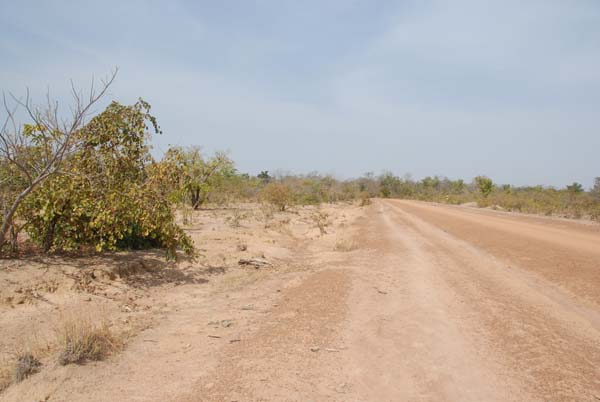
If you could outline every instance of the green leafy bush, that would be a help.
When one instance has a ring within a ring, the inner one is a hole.
[[[160,132],[154,117],[149,114],[150,105],[141,100],[132,106],[124,106],[114,102],[102,113],[95,117],[78,134],[78,139],[83,142],[81,150],[67,159],[62,173],[46,181],[24,202],[18,215],[27,222],[27,231],[32,240],[47,251],[66,251],[77,250],[83,247],[93,247],[96,251],[155,247],[165,249],[169,258],[175,257],[176,250],[180,249],[189,254],[193,253],[193,242],[175,223],[171,203],[162,187],[164,170],[152,168],[155,163],[150,156],[148,142],[149,136],[148,125],[156,132]]]
[[[490,178],[483,176],[477,176],[474,180],[475,183],[480,192],[481,195],[485,198],[486,198],[492,193],[493,189],[493,182]]]

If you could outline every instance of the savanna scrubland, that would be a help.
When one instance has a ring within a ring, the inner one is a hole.
[[[0,284],[0,389],[5,400],[32,399],[67,400],[72,391],[91,400],[102,400],[105,390],[95,384],[120,383],[123,397],[135,382],[147,384],[140,400],[167,398],[178,387],[189,387],[216,400],[231,391],[224,379],[209,383],[201,379],[211,370],[222,373],[229,369],[217,356],[232,357],[225,347],[240,348],[245,339],[255,339],[253,346],[265,351],[264,339],[285,343],[286,348],[300,346],[310,354],[326,351],[330,357],[341,350],[339,339],[325,331],[344,317],[341,299],[352,292],[349,279],[331,267],[378,259],[364,250],[377,248],[366,223],[377,221],[381,232],[389,230],[391,222],[406,220],[405,227],[417,226],[421,236],[429,229],[405,217],[406,212],[436,215],[411,204],[387,203],[386,198],[435,202],[498,210],[593,221],[600,219],[600,177],[587,190],[578,182],[563,188],[498,184],[483,175],[467,181],[435,176],[417,180],[386,172],[345,180],[322,174],[273,174],[267,169],[256,175],[240,172],[227,153],[205,154],[200,146],[173,146],[157,158],[151,151],[151,136],[163,135],[159,119],[143,99],[129,106],[113,101],[100,112],[92,114],[116,76],[112,74],[97,89],[84,93],[74,89],[70,115],[65,116],[55,102],[37,105],[27,97],[5,100],[5,119],[0,134]],[[377,297],[389,295],[390,283],[368,282]],[[342,396],[353,387],[351,380],[326,385]],[[171,385],[155,383],[164,376],[179,376]],[[276,326],[291,316],[296,327]],[[125,372],[134,373],[122,384],[115,378]],[[458,230],[448,216],[444,218],[449,230]],[[299,361],[299,367],[311,367],[311,359]],[[336,290],[318,287],[335,282]],[[323,370],[334,364],[327,356]],[[258,314],[276,317],[263,322]],[[586,287],[574,282],[571,291]],[[392,275],[386,268],[378,274]],[[390,236],[407,236],[390,231]],[[370,309],[374,302],[363,300]]]

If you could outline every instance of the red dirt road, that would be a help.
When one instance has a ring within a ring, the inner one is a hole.
[[[407,201],[377,200],[358,222],[360,249],[345,254],[341,261],[321,254],[316,261],[325,268],[288,293],[265,329],[221,357],[222,364],[182,400],[247,401],[310,400],[367,401],[600,401],[600,226],[574,222]]]
[[[406,201],[381,201],[376,204],[365,236],[367,244],[378,256],[367,270],[359,272],[354,297],[349,301],[351,309],[349,328],[353,363],[360,370],[356,378],[356,400],[421,400],[490,401],[494,400],[587,401],[600,400],[600,231],[599,226]],[[387,291],[386,295],[368,294],[366,283],[375,279],[378,286]]]

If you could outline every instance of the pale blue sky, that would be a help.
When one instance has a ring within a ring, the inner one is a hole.
[[[587,187],[600,172],[600,2],[594,0],[494,1],[340,1],[0,1],[0,89],[22,94],[27,86],[41,101],[47,85],[58,99],[64,99],[71,78],[81,86],[117,66],[121,69],[109,96],[122,102],[133,102],[139,95],[151,103],[165,134],[153,140],[158,152],[171,144],[199,144],[208,151],[229,149],[240,170],[255,174],[261,170],[281,169],[301,173],[316,170],[346,178],[384,169],[417,177],[436,174],[467,178],[483,173],[502,183],[563,185],[577,180]]]

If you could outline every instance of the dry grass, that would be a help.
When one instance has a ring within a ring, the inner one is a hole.
[[[368,193],[364,192],[363,192],[359,194],[359,200],[360,198],[359,205],[362,207],[367,206],[371,204],[371,200]]]
[[[330,225],[329,219],[329,215],[325,212],[321,211],[317,211],[311,215],[311,218],[315,225],[319,230],[321,236],[327,234],[326,227]]]
[[[3,361],[4,362],[0,362],[0,393],[6,389],[12,382],[12,376],[10,366],[8,363]]]
[[[65,321],[57,331],[59,351],[58,356],[58,361],[61,365],[74,364],[80,364],[86,361],[94,361],[101,360],[108,356],[122,347],[123,341],[112,330],[107,321],[97,324],[92,323],[89,319],[79,317],[76,319],[70,319]]]
[[[43,337],[41,331],[36,326],[32,326],[26,331],[27,335],[20,336],[18,344],[13,346],[12,352],[5,354],[0,360],[0,393],[12,384],[20,382],[32,375],[40,371],[42,365],[41,360],[49,356],[52,351],[53,344],[52,341]]]
[[[245,213],[238,209],[234,209],[231,216],[226,217],[226,221],[228,222],[230,226],[234,228],[238,228],[242,226],[242,221],[247,220],[250,216],[246,213]]]
[[[13,382],[17,383],[22,381],[28,377],[38,372],[42,365],[40,361],[31,353],[26,352],[21,354],[17,357],[12,375],[13,379]]]
[[[236,270],[222,277],[216,287],[215,293],[226,291],[238,290],[255,283],[271,275],[270,271],[262,270],[243,270]]]
[[[20,382],[39,371],[42,365],[38,358],[33,353],[26,351],[20,351],[13,356],[10,360],[6,359],[0,362],[0,393],[12,384]]]
[[[345,252],[349,252],[354,250],[358,247],[356,243],[353,241],[349,239],[342,238],[337,240],[334,246],[334,251]]]

